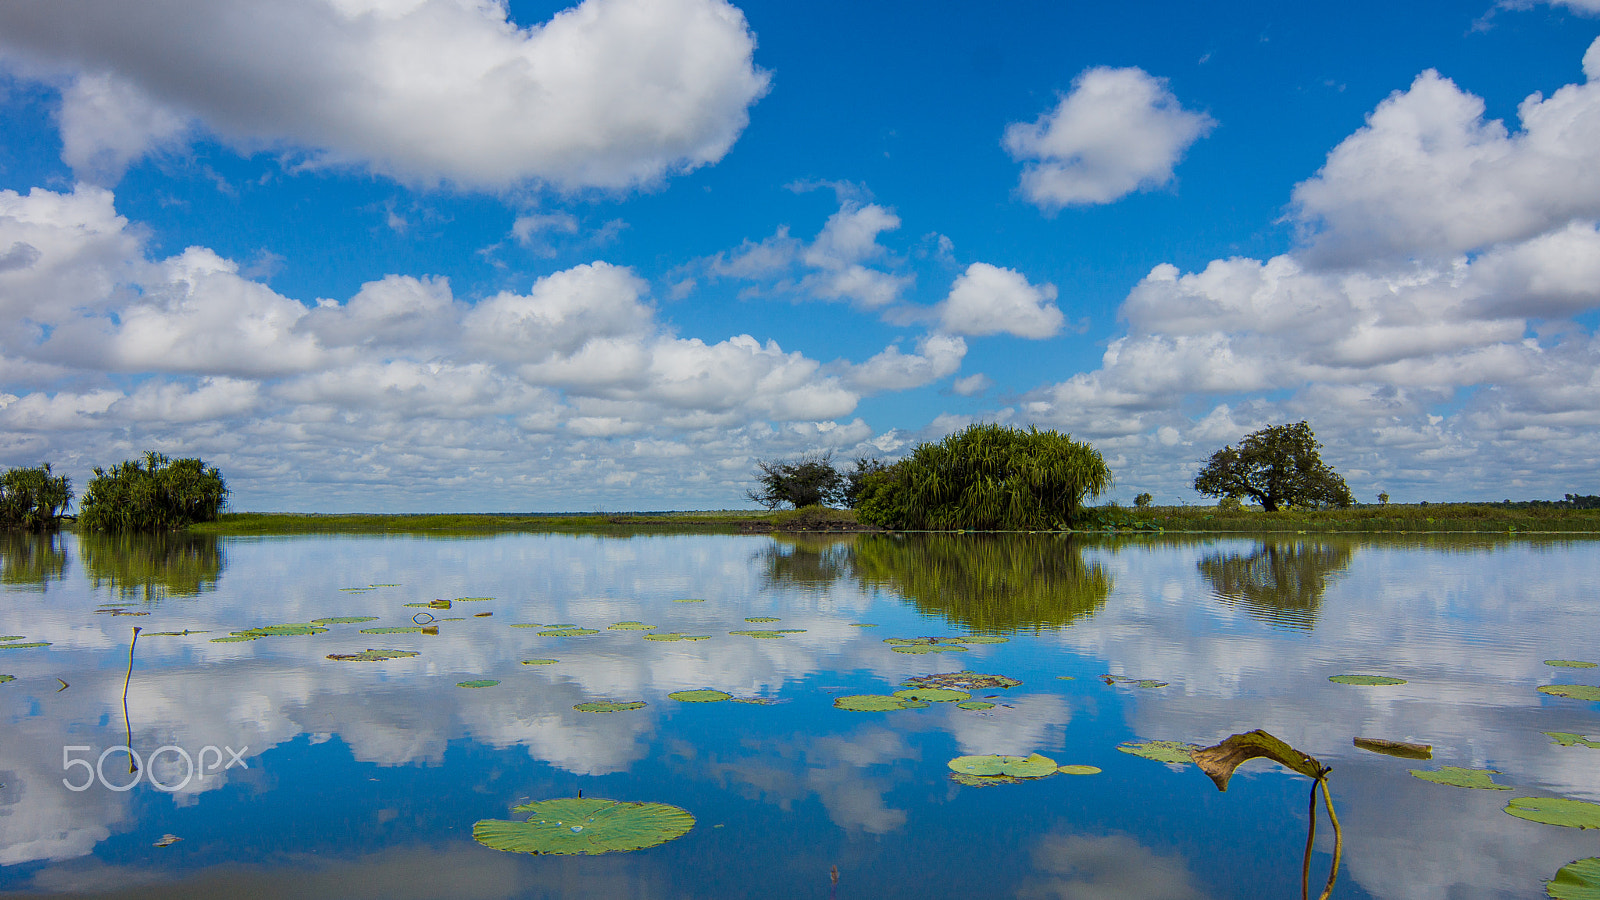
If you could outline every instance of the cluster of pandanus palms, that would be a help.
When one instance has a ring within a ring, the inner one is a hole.
[[[97,466],[80,505],[78,524],[81,530],[99,532],[167,531],[218,518],[224,507],[228,491],[220,471],[197,458],[173,459],[151,450],[140,460],[130,460],[114,465],[109,472]],[[33,468],[14,468],[0,476],[0,527],[51,530],[57,529],[74,495],[68,477],[53,475],[49,463]]]

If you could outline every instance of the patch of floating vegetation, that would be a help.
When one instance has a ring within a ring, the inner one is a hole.
[[[328,617],[311,620],[311,624],[316,625],[353,624],[371,621],[376,621],[378,617],[372,616],[347,616],[343,617]]]
[[[1138,679],[1125,676],[1106,674],[1101,676],[1101,680],[1108,685],[1126,684],[1145,689],[1158,688],[1168,686],[1167,682],[1149,679]]]
[[[390,634],[423,633],[423,626],[391,626],[389,627],[378,627],[361,629],[359,633],[366,634]]]
[[[1118,745],[1116,750],[1160,762],[1172,764],[1189,764],[1193,762],[1192,753],[1203,748],[1191,743],[1174,741],[1146,740],[1127,742]]]
[[[709,702],[718,702],[732,699],[732,695],[722,691],[713,689],[699,689],[673,692],[668,695],[670,699],[682,702],[698,703]]]
[[[772,623],[781,621],[779,617],[760,616],[754,617],[747,617],[743,620],[748,623]]]
[[[1600,857],[1592,857],[1574,861],[1562,867],[1550,881],[1546,883],[1546,893],[1554,900],[1600,900]]]
[[[956,704],[957,708],[973,711],[980,711],[994,708],[995,704],[986,701],[976,700],[968,700]]]
[[[144,632],[141,633],[147,637],[160,636],[185,636],[212,633],[207,630],[198,631],[186,629],[182,631]]]
[[[1080,764],[1069,764],[1057,766],[1057,771],[1063,774],[1072,775],[1093,775],[1102,773],[1102,769],[1096,766]]]
[[[1504,811],[1513,816],[1540,823],[1582,829],[1600,829],[1600,805],[1592,802],[1565,798],[1544,798],[1523,797],[1510,800]]]
[[[15,676],[7,674],[0,674],[0,684],[8,683],[16,680]]]
[[[1538,692],[1548,695],[1590,701],[1600,702],[1600,687],[1585,685],[1545,685],[1537,688]]]
[[[1020,781],[1042,778],[1057,773],[1057,764],[1053,759],[1034,753],[1027,757],[996,755],[961,756],[949,761],[947,766],[954,774],[951,778],[962,784],[972,786],[984,786],[988,783],[1016,783]],[[987,779],[1004,779],[997,782],[988,782]]]
[[[561,637],[591,635],[601,633],[596,629],[592,629],[577,627],[566,627],[564,628],[555,628],[537,632],[541,636],[550,636]]]
[[[547,626],[535,623],[513,623],[508,627],[517,628],[542,628]]]
[[[25,635],[0,635],[0,642],[16,641],[24,639]]]
[[[491,597],[460,597],[454,598],[454,602],[474,602],[491,601],[496,598]]]
[[[262,637],[261,635],[241,634],[233,634],[228,636],[210,639],[213,642],[244,642],[256,640]]]
[[[703,598],[682,598],[673,600],[674,603],[702,603],[707,601]]]
[[[345,587],[337,589],[342,592],[355,593],[365,592],[372,589],[369,587]]]
[[[836,698],[833,705],[837,708],[861,712],[879,712],[928,707],[928,702],[900,696],[864,694],[860,695],[849,695]]]
[[[1008,688],[1023,684],[1020,680],[1001,675],[979,673],[967,670],[957,672],[928,675],[911,678],[901,684],[905,688],[939,688],[969,691]]]
[[[1342,674],[1331,676],[1327,679],[1331,682],[1349,685],[1372,686],[1382,686],[1399,685],[1408,683],[1406,679],[1387,676],[1367,674]]]
[[[931,687],[927,688],[914,688],[901,690],[894,692],[894,696],[905,699],[925,701],[930,703],[941,702],[956,702],[969,700],[971,696],[969,692],[962,690],[954,690],[942,688]]]
[[[728,633],[734,635],[746,636],[757,639],[779,639],[784,637],[785,632],[769,630],[735,630]]]
[[[693,635],[673,632],[671,633],[654,633],[644,635],[644,640],[660,642],[693,641],[707,640],[711,637],[708,635]]]
[[[611,713],[634,710],[644,708],[647,704],[643,701],[611,701],[594,701],[576,704],[572,708],[577,711],[593,713]]]
[[[472,689],[486,688],[496,686],[502,683],[498,680],[492,679],[479,679],[475,680],[470,680],[457,683],[457,687]]]
[[[650,625],[635,621],[622,621],[607,626],[608,630],[637,631],[654,630],[658,626]]]
[[[486,612],[473,613],[473,617],[491,617],[494,613],[486,611]]]
[[[1388,740],[1384,739],[1356,737],[1352,740],[1354,746],[1368,751],[1407,759],[1432,760],[1432,745]]]
[[[560,798],[516,806],[512,812],[531,814],[526,821],[485,819],[473,825],[473,839],[486,846],[500,851],[562,855],[625,852],[656,846],[680,837],[695,825],[694,816],[678,806],[653,802],[622,802],[599,798]]]
[[[288,623],[247,629],[231,632],[229,636],[211,639],[214,642],[238,642],[278,636],[300,636],[320,634],[329,631],[326,627],[308,623]]]
[[[1420,779],[1435,783],[1465,788],[1491,790],[1511,790],[1511,787],[1493,782],[1491,776],[1504,773],[1491,769],[1479,769],[1450,766],[1445,766],[1435,770],[1427,770],[1415,769],[1409,770],[1410,774]]]
[[[416,651],[412,651],[392,649],[375,649],[369,648],[361,653],[347,654],[329,654],[326,658],[331,660],[344,661],[386,661],[399,658],[415,657],[420,654]]]
[[[521,664],[533,666],[554,664],[558,661],[555,659],[539,659],[534,659],[521,660]]]
[[[1075,680],[1075,676],[1064,675],[1062,676],[1056,676],[1058,680]]]
[[[378,583],[368,586],[372,588],[387,587],[397,587],[402,585],[399,583]]]
[[[1600,740],[1590,740],[1581,735],[1575,733],[1553,732],[1541,732],[1551,738],[1555,744],[1566,747],[1581,746],[1593,749],[1600,749]]]
[[[763,706],[774,705],[789,702],[783,699],[768,697],[733,697],[732,702]]]
[[[1549,666],[1571,668],[1594,668],[1600,665],[1594,662],[1571,660],[1557,659],[1555,660],[1545,660],[1544,664]]]
[[[1001,636],[989,636],[980,635],[976,636],[968,636],[959,639],[960,643],[967,644],[999,644],[1009,642],[1010,638]]]
[[[869,628],[878,627],[878,623],[872,623],[855,622],[849,623],[851,627]]]

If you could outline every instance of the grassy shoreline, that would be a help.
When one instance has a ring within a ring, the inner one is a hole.
[[[721,534],[779,531],[859,531],[849,510],[827,510],[823,516],[813,511],[722,511],[633,514],[520,515],[514,514],[343,514],[227,513],[219,521],[192,526],[191,533],[225,536],[255,536],[308,534],[464,534],[527,533],[598,534],[700,533]],[[1359,534],[1397,533],[1600,534],[1600,510],[1503,507],[1498,504],[1391,504],[1342,510],[1265,512],[1249,507],[1230,512],[1209,506],[1155,507],[1144,509],[1105,506],[1094,511],[1094,522],[1074,530],[1091,533],[1300,533]]]

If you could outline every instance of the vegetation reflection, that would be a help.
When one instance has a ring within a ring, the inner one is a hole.
[[[848,577],[852,570],[852,547],[858,535],[774,535],[772,543],[760,552],[759,559],[763,569],[763,576],[768,586],[795,586],[807,588],[824,588]]]
[[[67,555],[61,544],[60,536],[53,533],[44,534],[24,532],[0,531],[0,582],[6,585],[45,590],[52,581],[60,581],[65,571]]]
[[[1354,551],[1353,544],[1322,541],[1261,540],[1250,552],[1218,552],[1201,559],[1197,565],[1200,572],[1211,584],[1216,595],[1225,602],[1242,604],[1251,616],[1273,624],[1308,629],[1314,626],[1325,591],[1350,563]]]
[[[122,601],[153,602],[167,596],[192,596],[215,590],[225,563],[225,556],[216,536],[179,533],[152,534],[84,534],[79,537],[80,555],[86,573],[95,589],[109,589]]]

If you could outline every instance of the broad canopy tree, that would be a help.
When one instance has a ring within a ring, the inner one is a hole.
[[[1208,496],[1235,498],[1248,497],[1270,513],[1285,505],[1320,507],[1349,507],[1355,502],[1343,478],[1321,460],[1318,451],[1321,447],[1307,421],[1265,428],[1247,435],[1236,448],[1230,444],[1213,455],[1194,480],[1195,491]]]
[[[806,456],[795,462],[757,460],[759,489],[747,491],[746,498],[771,510],[787,503],[798,509],[806,506],[835,504],[845,499],[846,477],[833,466],[831,453],[818,456]]]

